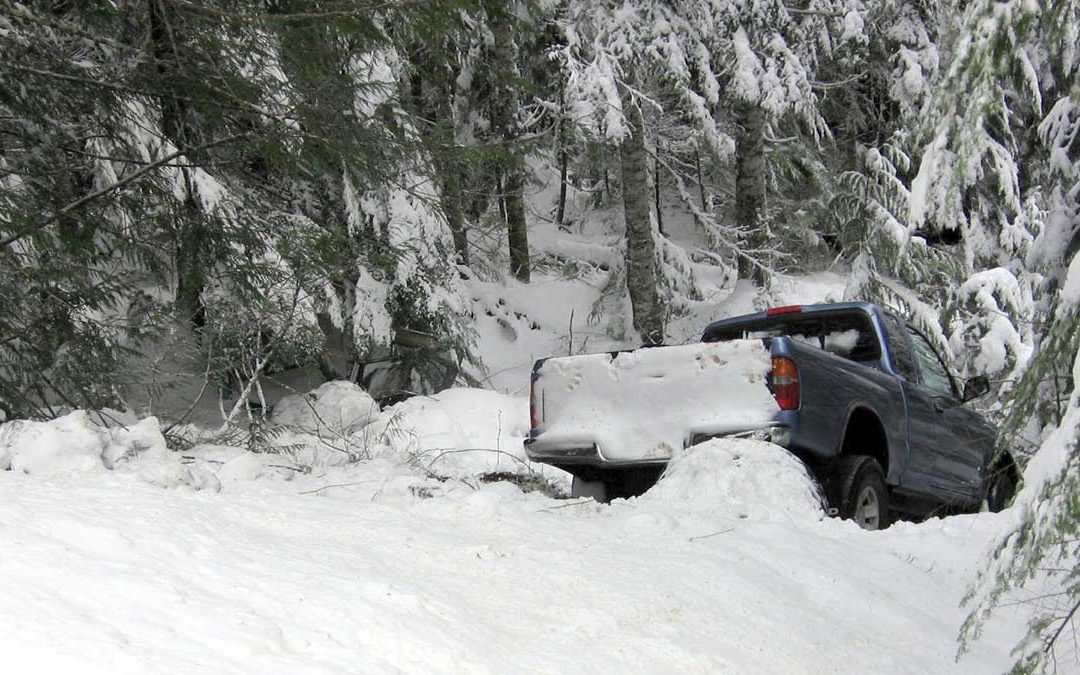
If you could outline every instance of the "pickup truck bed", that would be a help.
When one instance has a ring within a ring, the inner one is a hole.
[[[543,431],[530,446],[532,456],[579,463],[620,464],[665,461],[687,445],[692,437],[726,435],[768,426],[779,409],[765,382],[771,368],[770,356],[761,339],[716,342],[546,359],[534,371],[532,394]]]

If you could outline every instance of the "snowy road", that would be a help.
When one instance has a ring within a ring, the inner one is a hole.
[[[994,516],[962,517],[916,526],[904,523],[882,533],[862,533],[846,522],[747,517],[649,498],[603,506],[558,501],[499,482],[475,490],[463,484],[435,484],[432,498],[418,498],[398,469],[374,462],[326,477],[237,483],[218,493],[155,487],[132,475],[107,472],[48,478],[0,472],[0,648],[6,673],[494,673],[569,672],[900,673],[995,672],[1004,669],[1021,617],[1001,618],[971,653],[955,663],[957,628],[964,615],[958,604],[996,522]],[[300,493],[342,481],[361,484]]]

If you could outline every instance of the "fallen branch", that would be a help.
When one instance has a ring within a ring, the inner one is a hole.
[[[722,534],[730,532],[735,530],[735,528],[729,528],[727,529],[704,535],[689,537],[687,541],[692,542],[698,540],[710,538]]]
[[[483,448],[473,448],[469,449],[449,449],[443,450],[428,463],[429,468],[445,455],[472,452],[487,452],[494,453],[498,455],[505,455],[517,462],[522,466],[528,468],[530,464],[512,453],[500,450]],[[417,459],[421,458],[427,452],[432,452],[437,449],[432,449],[416,455]]]
[[[317,493],[327,489],[341,487],[348,487],[365,484],[379,482],[375,480],[364,480],[366,481],[361,481],[345,483],[331,484],[327,485],[311,490],[304,491],[297,493],[300,495],[304,495]]]

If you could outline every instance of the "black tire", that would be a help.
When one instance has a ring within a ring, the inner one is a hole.
[[[855,521],[862,529],[877,530],[887,528],[890,522],[889,494],[884,481],[884,473],[879,463],[871,457],[862,455],[852,455],[839,458],[833,470],[827,493],[830,504],[841,518]]]
[[[1017,483],[1007,466],[998,466],[991,469],[985,497],[986,507],[989,512],[996,513],[1005,509],[1011,502],[1016,493]]]

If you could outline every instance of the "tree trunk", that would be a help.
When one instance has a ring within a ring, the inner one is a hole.
[[[702,211],[707,213],[709,210],[706,201],[706,194],[705,187],[703,183],[703,178],[700,160],[700,150],[695,147],[695,165],[696,175],[699,191],[700,207]]]
[[[564,91],[560,90],[560,116],[558,124],[558,157],[560,180],[559,193],[555,218],[557,226],[563,227],[565,219],[565,210],[567,194],[568,164],[568,142],[566,129],[567,123],[565,114]]]
[[[499,84],[496,92],[494,122],[508,150],[518,142],[520,133],[517,121],[519,102],[518,90],[517,47],[513,39],[513,28],[509,25],[501,25],[495,32],[494,61],[499,80]],[[508,157],[504,171],[502,199],[505,211],[510,259],[510,271],[519,280],[526,283],[530,282],[530,264],[523,195],[524,179],[521,164],[522,157],[516,154]]]
[[[626,281],[631,301],[634,327],[641,335],[645,344],[658,344],[663,341],[665,330],[665,313],[658,290],[658,278],[648,185],[648,171],[642,113],[626,89],[621,92],[623,99],[623,107],[630,133],[620,145],[621,177],[626,233]]]
[[[174,266],[176,277],[176,304],[198,332],[205,326],[205,308],[202,301],[202,294],[206,283],[204,267],[208,266],[204,217],[191,182],[190,168],[184,167],[180,169],[185,189],[182,216],[176,223]],[[159,0],[151,0],[148,4],[148,17],[152,44],[158,76],[166,83],[177,79],[181,61],[175,22],[171,21],[164,3]],[[160,96],[162,132],[178,149],[198,142],[198,132],[192,123],[193,116],[190,103],[183,99],[165,94]]]
[[[462,168],[458,156],[459,149],[456,144],[452,106],[454,93],[452,83],[442,69],[429,66],[424,72],[416,72],[413,77],[413,94],[416,106],[423,117],[432,123],[431,134],[434,142],[433,165],[440,190],[440,205],[452,235],[457,263],[469,265],[469,256],[461,178]]]
[[[657,229],[660,234],[664,234],[660,188],[660,157],[659,159],[660,147],[658,142],[655,151],[653,178],[654,195]]]
[[[744,245],[748,252],[739,257],[739,277],[751,278],[760,284],[766,281],[765,271],[760,264],[768,262],[762,250],[767,245],[765,226],[766,170],[764,151],[765,112],[759,105],[741,102],[735,107],[738,119],[736,143],[736,193],[735,214],[737,223],[744,233]]]
[[[519,280],[526,283],[530,282],[530,264],[523,195],[523,187],[522,174],[518,169],[508,172],[504,184],[504,202],[507,222],[511,272]]]
[[[558,159],[559,161],[560,185],[556,213],[556,224],[561,227],[565,224],[565,210],[567,195],[568,165],[568,152],[564,145],[560,147]],[[559,141],[564,144],[564,139]]]
[[[441,201],[447,222],[452,234],[455,251],[459,264],[468,265],[469,261],[468,241],[466,231],[466,224],[462,202],[461,181],[457,166],[453,165],[446,169],[441,169],[443,193],[441,197]]]

